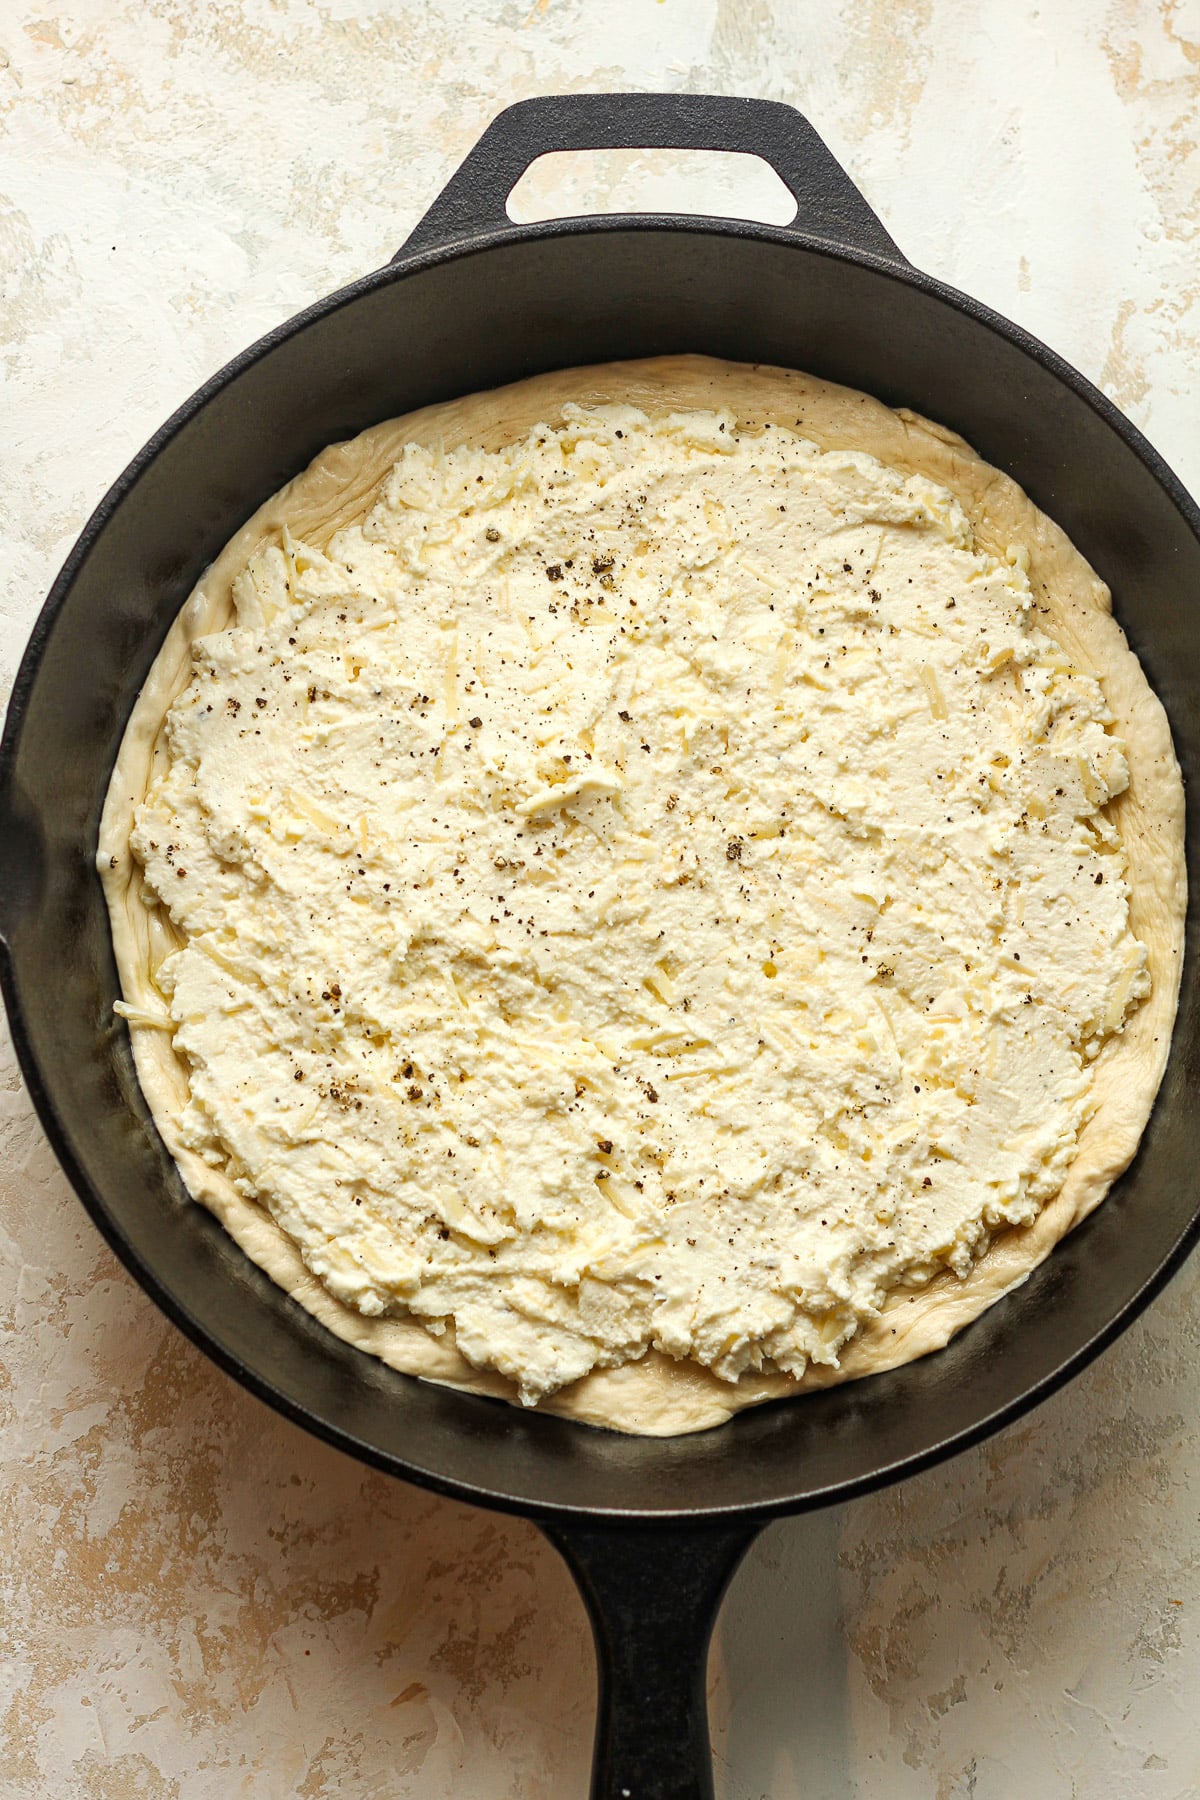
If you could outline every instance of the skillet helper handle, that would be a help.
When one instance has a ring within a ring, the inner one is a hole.
[[[798,211],[789,231],[902,263],[906,261],[869,205],[805,117],[786,104],[758,99],[678,93],[602,93],[540,96],[513,104],[494,120],[418,224],[399,254],[456,244],[502,229],[530,231],[509,221],[505,203],[521,175],[540,156],[549,152],[626,148],[733,151],[759,156],[774,169],[796,200]]]
[[[598,1697],[591,1800],[713,1800],[713,1782],[706,1693],[707,1654],[712,1629],[727,1583],[761,1526],[741,1520],[689,1527],[571,1521],[541,1522],[543,1530],[566,1561],[588,1608],[597,1653]]]

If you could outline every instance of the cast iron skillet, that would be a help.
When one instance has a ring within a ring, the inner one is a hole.
[[[418,406],[560,367],[680,350],[798,367],[914,408],[957,429],[1064,527],[1113,588],[1117,613],[1169,713],[1185,774],[1200,766],[1200,513],[1160,458],[1103,396],[1030,335],[909,265],[804,118],[782,104],[678,95],[582,95],[526,101],[497,118],[392,264],[312,307],[235,359],[163,426],[99,505],[49,596],[18,674],[0,754],[0,921],[3,987],[22,1068],[52,1146],[101,1232],[160,1307],[223,1368],[292,1419],[370,1464],[451,1495],[535,1518],[570,1563],[593,1619],[601,1674],[594,1796],[710,1796],[704,1681],[706,1649],[720,1594],[744,1550],[767,1518],[854,1496],[945,1458],[1028,1410],[1094,1358],[1165,1283],[1197,1236],[1195,1086],[1200,1061],[1193,908],[1181,1007],[1165,1081],[1137,1161],[1103,1206],[1022,1286],[935,1356],[865,1381],[745,1413],[715,1432],[666,1441],[615,1435],[404,1378],[334,1338],[268,1280],[185,1192],[140,1097],[125,1027],[111,1013],[117,987],[104,902],[92,865],[99,811],[124,723],[165,630],[202,570],[252,510],[328,444]],[[513,183],[539,153],[612,145],[756,151],[776,169],[799,203],[794,227],[663,216],[585,218],[515,227],[504,211]],[[1194,807],[1189,802],[1190,887],[1200,889]]]

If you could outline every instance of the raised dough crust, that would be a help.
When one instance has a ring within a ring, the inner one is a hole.
[[[1136,1150],[1165,1066],[1179,990],[1186,897],[1183,788],[1165,713],[1112,615],[1109,591],[1060,529],[1007,477],[983,461],[957,435],[906,410],[893,411],[867,395],[792,371],[680,356],[562,371],[418,411],[330,449],[255,513],[207,572],[171,628],[129,719],[106,799],[98,847],[123,995],[130,1006],[162,1014],[152,972],[175,942],[172,926],[148,894],[129,846],[134,810],[167,758],[163,727],[168,708],[191,678],[190,642],[232,622],[232,582],[264,541],[277,541],[285,525],[294,537],[324,549],[335,531],[366,516],[377,485],[409,442],[500,449],[540,423],[559,424],[563,405],[627,402],[652,414],[686,408],[729,407],[747,429],[786,423],[825,449],[851,448],[949,487],[964,507],[981,546],[1000,555],[1015,544],[1028,551],[1028,575],[1047,630],[1082,666],[1098,674],[1127,749],[1131,784],[1109,810],[1127,849],[1130,927],[1146,946],[1153,991],[1095,1060],[1095,1105],[1062,1188],[1031,1226],[1006,1230],[964,1280],[947,1271],[918,1293],[893,1291],[880,1316],[845,1347],[839,1369],[811,1368],[800,1382],[784,1375],[749,1375],[730,1385],[697,1364],[676,1362],[657,1351],[619,1369],[595,1371],[542,1403],[542,1410],[626,1431],[667,1436],[712,1427],[746,1406],[883,1370],[941,1348],[955,1333],[1026,1278],[1066,1232],[1094,1209]],[[513,1401],[516,1389],[503,1376],[474,1368],[455,1349],[452,1328],[439,1340],[410,1318],[369,1319],[336,1301],[305,1268],[295,1247],[269,1215],[177,1140],[176,1119],[187,1093],[187,1075],[167,1031],[132,1017],[130,1023],[137,1073],[156,1124],[192,1195],[212,1210],[249,1256],[335,1333],[403,1372]]]

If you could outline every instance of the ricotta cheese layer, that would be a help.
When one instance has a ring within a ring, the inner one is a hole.
[[[129,841],[165,923],[152,1000],[126,1008],[136,1026],[168,1034],[188,1075],[177,1140],[274,1219],[329,1295],[364,1316],[411,1316],[534,1402],[579,1378],[660,1352],[734,1383],[748,1374],[836,1369],[845,1346],[898,1292],[969,1272],[999,1230],[1029,1224],[1060,1189],[1093,1104],[1093,1059],[1149,990],[1145,949],[1130,929],[1124,847],[1103,810],[1128,779],[1100,683],[1044,629],[1021,547],[984,549],[948,488],[854,450],[824,450],[782,422],[747,427],[722,406],[657,414],[627,404],[572,406],[497,450],[407,445],[365,516],[323,543],[266,542],[234,584],[235,622],[199,637]]]

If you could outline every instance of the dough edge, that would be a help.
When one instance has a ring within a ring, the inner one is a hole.
[[[534,1409],[635,1434],[669,1436],[712,1428],[748,1406],[875,1373],[931,1353],[1029,1276],[1065,1234],[1096,1207],[1136,1152],[1165,1067],[1179,991],[1186,896],[1183,787],[1166,715],[1112,614],[1109,590],[1063,533],[1011,479],[985,462],[956,434],[906,409],[894,410],[865,394],[791,370],[680,355],[557,371],[417,411],[329,448],[254,514],[209,567],[167,633],[126,725],[102,813],[97,852],[123,998],[130,1005],[161,1013],[162,1001],[151,981],[155,935],[172,929],[148,894],[129,844],[134,811],[166,759],[164,724],[169,706],[191,677],[190,643],[232,620],[232,582],[263,542],[278,541],[282,530],[323,549],[336,530],[365,516],[380,481],[409,442],[497,449],[539,424],[558,425],[564,404],[630,403],[650,413],[726,406],[751,431],[771,422],[794,428],[823,448],[865,451],[896,470],[926,476],[957,495],[982,546],[998,555],[1022,545],[1044,626],[1072,656],[1098,675],[1127,750],[1131,786],[1108,809],[1127,849],[1131,928],[1146,945],[1153,992],[1095,1059],[1092,1112],[1062,1188],[1031,1225],[1003,1231],[965,1279],[944,1272],[919,1291],[893,1290],[880,1313],[845,1346],[838,1369],[810,1367],[802,1379],[758,1373],[727,1384],[702,1366],[651,1350],[639,1361],[590,1373]],[[226,1177],[180,1143],[175,1119],[187,1093],[187,1072],[164,1028],[129,1020],[136,1072],[155,1123],[193,1198],[207,1207],[251,1259],[333,1333],[402,1372],[516,1403],[516,1386],[494,1371],[475,1369],[456,1348],[452,1326],[438,1339],[412,1317],[367,1318],[334,1299],[305,1267],[295,1246],[264,1209],[240,1196]]]

